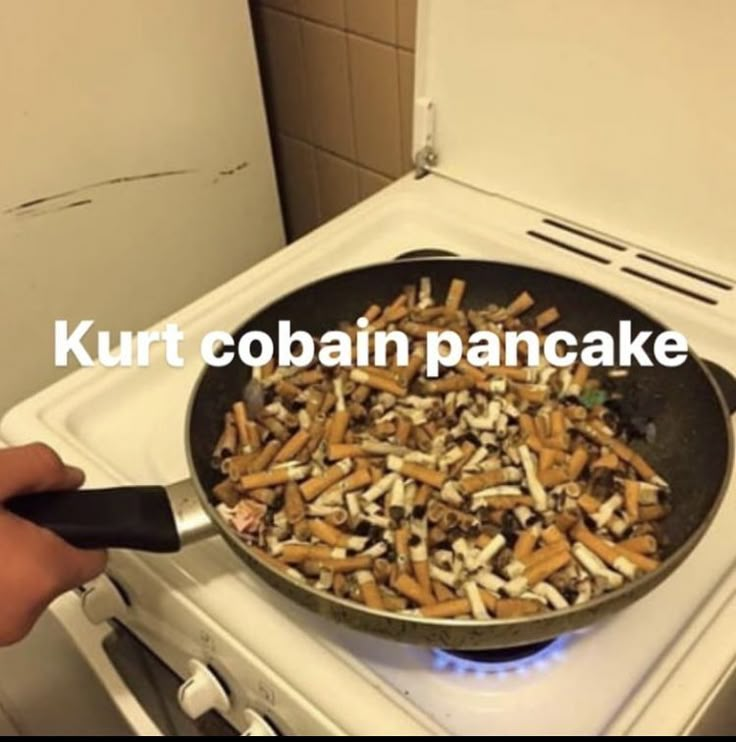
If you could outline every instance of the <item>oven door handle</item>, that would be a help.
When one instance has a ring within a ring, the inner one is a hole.
[[[106,622],[98,625],[92,624],[83,613],[80,600],[74,593],[69,592],[62,595],[51,604],[50,610],[62,626],[80,653],[101,683],[122,716],[137,736],[166,736],[139,702],[109,658],[103,648],[103,641],[114,631]]]

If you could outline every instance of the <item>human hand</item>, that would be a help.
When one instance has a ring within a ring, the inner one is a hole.
[[[84,473],[78,468],[66,465],[50,447],[40,443],[14,448],[0,449],[0,646],[11,644],[25,636],[51,601],[62,593],[92,579],[105,568],[106,552],[97,550],[81,550],[73,547],[50,531],[35,525],[5,510],[1,504],[14,496],[44,491],[76,489],[84,482]]]

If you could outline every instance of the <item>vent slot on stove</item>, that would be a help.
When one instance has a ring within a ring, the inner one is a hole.
[[[600,256],[576,246],[567,243],[561,240],[539,232],[535,230],[528,230],[526,234],[530,237],[538,240],[555,247],[566,250],[580,256],[601,264],[611,264],[610,260],[604,257]]]
[[[570,233],[620,252],[626,252],[628,248],[609,239],[593,233],[588,232],[580,228],[549,218],[545,218],[541,221],[545,224]]]
[[[642,253],[637,253],[635,258],[658,266],[667,270],[675,272],[713,287],[726,291],[731,291],[733,286],[722,281],[698,273],[694,270],[671,263],[661,258]]]
[[[620,270],[627,274],[649,282],[661,287],[674,291],[680,294],[710,305],[717,305],[718,301],[712,298],[669,282],[652,275],[643,273],[637,270],[624,266]]]

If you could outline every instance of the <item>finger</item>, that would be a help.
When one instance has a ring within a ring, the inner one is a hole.
[[[81,485],[84,480],[84,473],[76,467],[65,465],[55,451],[43,443],[34,443],[28,445],[14,448],[0,449],[0,502],[14,495],[58,489],[60,490],[75,489]]]

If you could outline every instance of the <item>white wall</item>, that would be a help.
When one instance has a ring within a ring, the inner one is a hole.
[[[53,367],[52,336],[53,319],[95,319],[101,329],[141,329],[259,260],[284,243],[246,0],[127,0],[116,2],[89,0],[2,0],[0,8],[0,340],[3,367],[0,379],[0,412],[63,373]],[[173,171],[178,173],[141,179],[137,176]],[[48,199],[31,206],[21,206],[36,199]]]

